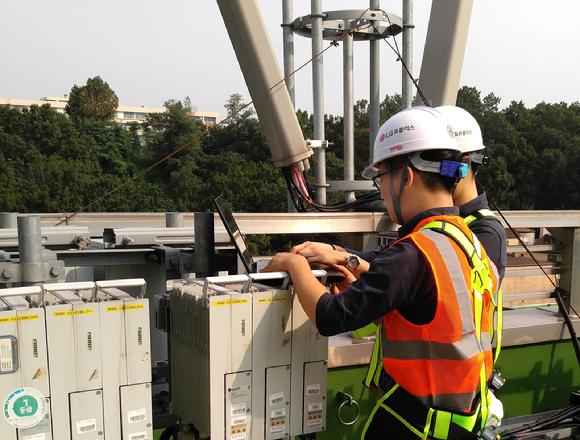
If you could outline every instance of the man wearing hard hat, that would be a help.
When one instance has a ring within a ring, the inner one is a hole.
[[[379,385],[383,393],[367,422],[363,434],[366,439],[473,439],[498,424],[497,402],[487,384],[493,376],[492,340],[493,315],[490,311],[497,294],[497,273],[484,250],[459,214],[459,209],[453,206],[452,192],[459,179],[467,174],[467,165],[461,162],[461,153],[448,120],[439,111],[424,107],[415,107],[397,113],[381,127],[374,145],[372,164],[364,171],[363,176],[374,179],[388,208],[391,219],[400,225],[398,241],[378,254],[370,264],[359,259],[345,266],[351,269],[343,292],[333,295],[312,275],[307,258],[297,253],[278,253],[262,271],[288,271],[299,299],[306,313],[322,335],[328,336],[361,328],[374,321],[379,322],[381,379]]]

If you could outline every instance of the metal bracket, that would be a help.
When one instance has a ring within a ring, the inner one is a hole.
[[[22,267],[20,263],[8,261],[9,262],[0,262],[0,283],[18,283],[28,281],[23,279],[23,274]],[[43,261],[41,264],[42,276],[42,280],[37,280],[40,282],[44,282],[52,280],[65,280],[65,263],[61,260],[52,260],[50,261]]]
[[[307,139],[306,142],[307,146],[311,152],[313,154],[313,150],[321,148],[326,149],[327,149],[329,145],[333,145],[326,140],[315,140]]]

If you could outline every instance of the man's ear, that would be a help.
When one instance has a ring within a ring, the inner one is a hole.
[[[415,182],[416,184],[415,179],[419,177],[418,176],[414,170],[409,166],[408,166],[403,170],[406,174],[406,180],[405,187],[411,187]]]

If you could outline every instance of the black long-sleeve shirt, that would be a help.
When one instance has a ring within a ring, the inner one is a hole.
[[[398,310],[409,321],[418,325],[429,323],[435,315],[437,304],[437,293],[434,277],[430,266],[423,255],[410,240],[402,240],[374,254],[368,271],[361,273],[360,278],[352,283],[342,292],[336,295],[325,294],[320,297],[316,307],[316,323],[319,331],[324,337],[358,329],[394,310]],[[447,207],[428,210],[418,214],[399,228],[398,232],[400,239],[409,235],[420,222],[429,217],[444,215],[459,215],[459,207]]]

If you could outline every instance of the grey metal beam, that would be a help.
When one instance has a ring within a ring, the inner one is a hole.
[[[368,192],[377,190],[376,188],[371,180],[341,180],[337,181],[328,181],[329,186],[327,191],[330,192],[355,191],[363,191]]]
[[[288,233],[297,229],[291,225],[293,221],[302,222],[306,219],[319,214],[324,214],[329,217],[324,217],[328,224],[324,227],[331,232],[340,232],[345,229],[339,226],[344,216],[348,217],[355,215],[359,224],[351,224],[353,232],[375,232],[375,229],[365,230],[365,224],[374,228],[375,224],[373,218],[382,217],[386,213],[374,212],[361,212],[357,213],[336,213],[330,214],[320,213],[234,213],[235,219],[251,218],[253,223],[246,225],[244,230],[246,234],[263,233],[259,230],[270,230],[270,222],[275,221],[281,221],[290,226]],[[165,228],[165,213],[159,213],[98,213],[81,213],[76,215],[70,220],[70,224],[88,228],[92,238],[102,236],[105,228],[150,227]],[[508,211],[502,212],[513,228],[557,228],[580,227],[580,211]],[[63,218],[63,214],[43,214],[38,214],[41,219],[42,225],[50,226],[59,223]],[[194,213],[184,213],[184,226],[193,228]],[[215,214],[217,225],[221,227],[221,222]],[[499,216],[501,223],[506,227],[504,220]]]
[[[471,13],[474,0],[433,0],[423,56],[419,78],[419,86],[430,106],[434,107],[442,105],[455,105],[461,74]],[[414,105],[418,106],[425,105],[417,95]]]
[[[307,147],[289,94],[265,25],[256,0],[217,0],[224,21],[256,110],[276,166],[287,166],[307,158],[311,155]]]
[[[90,233],[89,228],[85,226],[60,226],[56,227],[52,226],[42,226],[40,230],[40,235],[41,245],[49,247],[56,246],[65,246],[76,247],[76,238],[80,236],[90,238]],[[5,229],[0,229],[0,248],[14,247],[18,246],[18,232],[17,228],[7,228]]]
[[[530,268],[520,269],[514,269],[506,270],[505,274],[505,278],[525,277],[530,276],[541,276],[545,274],[552,275],[562,274],[562,269],[559,267],[545,267],[541,269],[536,266],[531,266]]]
[[[174,212],[172,213],[166,213],[166,227],[177,228],[182,228],[184,223],[183,214],[184,213],[178,213]]]
[[[106,248],[110,248],[118,246],[137,246],[162,245],[176,245],[193,244],[195,241],[194,227],[172,228],[143,228],[105,228],[103,235],[103,243]],[[221,245],[230,243],[231,241],[223,225],[215,224],[215,232],[216,242]],[[220,221],[218,218],[214,220]]]
[[[559,252],[562,250],[562,246],[559,244],[550,244],[546,245],[530,245],[526,247],[533,253],[557,252]],[[516,245],[518,246],[512,245],[507,247],[507,253],[519,253],[526,252],[525,246]]]

